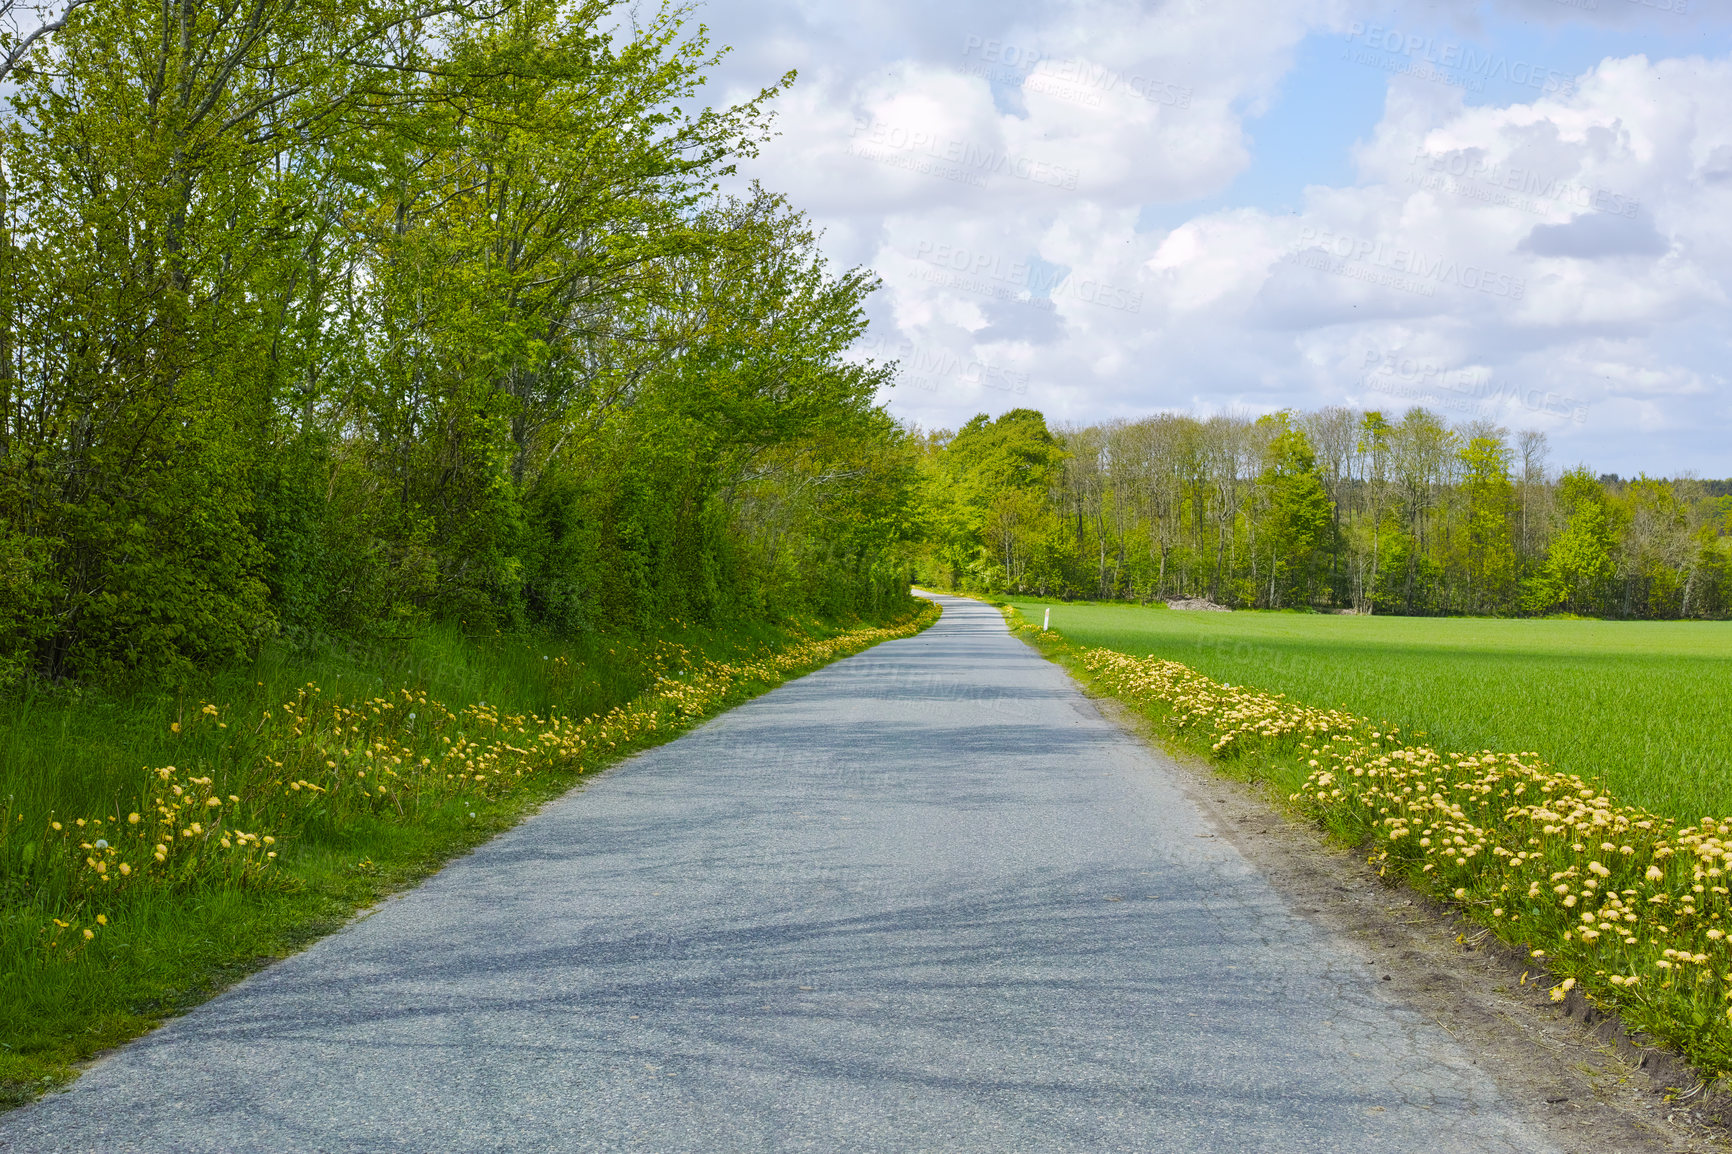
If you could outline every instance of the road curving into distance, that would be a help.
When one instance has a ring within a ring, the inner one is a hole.
[[[96,1064],[70,1090],[0,1118],[0,1151],[948,1151],[1544,1151],[1556,1147],[1439,1026],[1388,995],[1362,953],[1299,916],[1199,815],[1161,756],[1102,718],[1062,671],[1010,636],[996,610],[947,596],[937,625],[803,677],[617,767],[372,914]]]

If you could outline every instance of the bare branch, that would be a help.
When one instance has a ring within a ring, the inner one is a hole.
[[[72,13],[90,0],[67,0],[66,6],[57,19],[50,21],[45,21],[32,31],[25,35],[0,58],[0,83],[5,83],[35,44],[46,36],[61,30]],[[13,10],[12,3],[6,2],[0,9],[0,14],[10,16]]]

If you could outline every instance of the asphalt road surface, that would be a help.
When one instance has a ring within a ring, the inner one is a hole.
[[[70,1090],[0,1118],[0,1149],[8,1151],[1187,1151],[1540,1151],[1554,1148],[1437,1024],[1390,998],[1362,954],[1299,916],[1196,812],[1161,756],[1103,719],[1061,671],[1009,636],[996,610],[944,597],[944,618],[921,636],[892,642],[798,680],[613,769],[371,915],[96,1064]]]

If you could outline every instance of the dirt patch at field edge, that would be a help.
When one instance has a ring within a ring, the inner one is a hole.
[[[1230,779],[1200,759],[1167,749],[1155,724],[1113,699],[1088,692],[1103,716],[1166,753],[1176,766],[1181,786],[1221,835],[1262,872],[1300,915],[1359,947],[1392,996],[1440,1024],[1499,1086],[1565,1149],[1601,1152],[1732,1151],[1732,1103],[1722,1094],[1701,1093],[1689,1067],[1669,1052],[1630,1041],[1615,1021],[1597,1013],[1579,996],[1554,1004],[1532,961],[1406,886],[1387,884],[1361,857],[1330,842],[1318,827],[1283,811],[1264,786]]]

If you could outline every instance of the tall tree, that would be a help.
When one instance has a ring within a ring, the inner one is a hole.
[[[1034,517],[1030,510],[1049,508],[1050,494],[1058,481],[1065,454],[1040,413],[1027,409],[1012,409],[996,419],[980,413],[946,442],[936,461],[939,498],[942,503],[940,555],[953,585],[960,584],[965,573],[975,573],[989,588],[1024,588],[1031,573],[1017,558],[1034,558],[1040,540],[1057,529],[1056,518]],[[1020,495],[1001,502],[1003,494]]]
[[[1608,584],[1614,575],[1615,525],[1607,495],[1584,466],[1565,472],[1559,482],[1558,504],[1568,519],[1564,529],[1549,545],[1545,570],[1531,582],[1527,597],[1530,607],[1541,612],[1561,605],[1574,613],[1594,614],[1606,607]]]
[[[1315,455],[1303,429],[1292,426],[1283,413],[1280,420],[1270,422],[1279,430],[1267,446],[1258,483],[1264,493],[1267,510],[1263,538],[1268,557],[1267,607],[1274,608],[1294,602],[1309,603],[1315,593],[1319,578],[1319,557],[1330,553],[1334,511],[1318,471]]]
[[[1461,487],[1466,506],[1465,565],[1471,610],[1479,612],[1494,612],[1505,606],[1515,580],[1515,557],[1511,529],[1514,488],[1509,475],[1510,452],[1501,438],[1483,435],[1473,437],[1460,451],[1465,470]]]

